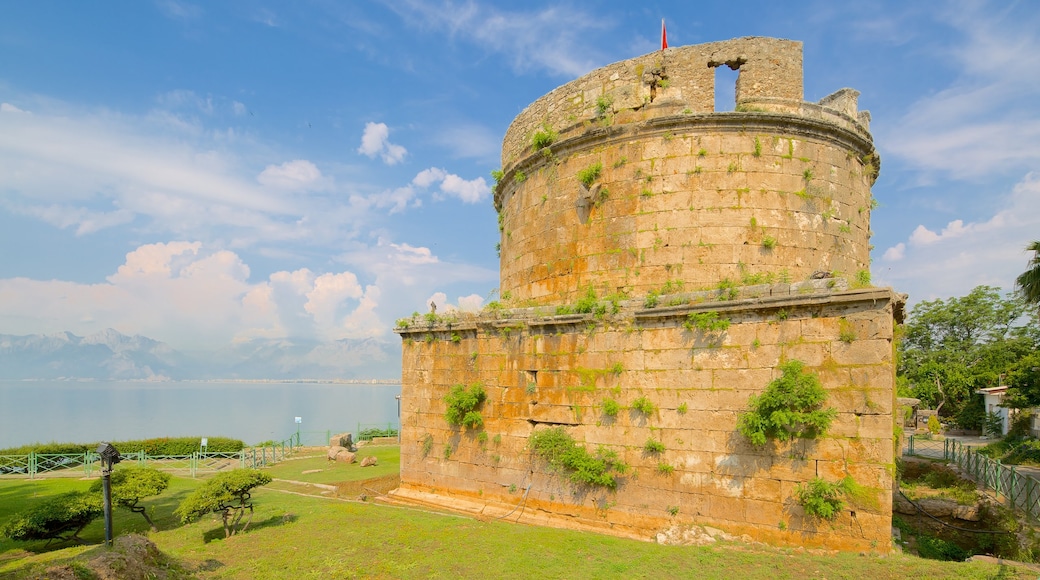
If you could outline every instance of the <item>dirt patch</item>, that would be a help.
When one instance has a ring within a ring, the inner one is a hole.
[[[383,476],[357,481],[343,482],[336,485],[336,496],[349,499],[363,499],[384,494],[400,486],[400,478],[399,474],[391,474]]]
[[[191,573],[173,559],[163,553],[146,537],[136,534],[117,537],[112,548],[91,559],[74,561],[62,565],[49,567],[36,577],[42,580],[76,580],[84,578],[96,578],[100,580],[173,580],[192,578]]]

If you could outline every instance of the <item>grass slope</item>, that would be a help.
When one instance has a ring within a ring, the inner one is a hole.
[[[505,578],[528,577],[637,578],[758,578],[772,580],[814,578],[868,578],[872,580],[915,578],[1011,579],[1036,577],[1036,572],[994,564],[938,562],[897,554],[882,558],[845,554],[826,555],[725,543],[705,548],[664,546],[596,534],[487,521],[389,506],[286,493],[268,487],[255,493],[256,512],[248,532],[225,540],[219,518],[210,515],[191,525],[181,525],[171,513],[178,503],[199,481],[175,477],[165,495],[147,501],[161,531],[147,535],[158,547],[202,579],[354,578]],[[104,547],[72,547],[44,552],[41,542],[23,545],[0,541],[0,578],[24,579],[37,577],[42,566],[100,554]],[[0,523],[33,497],[89,486],[89,481],[50,480],[33,482],[0,480]],[[115,523],[116,533],[147,532],[147,526],[141,517],[117,509]],[[82,534],[87,541],[100,542],[104,532],[98,520]],[[306,470],[306,459],[277,466],[282,475]],[[356,481],[369,475],[378,476],[371,468],[343,471]]]

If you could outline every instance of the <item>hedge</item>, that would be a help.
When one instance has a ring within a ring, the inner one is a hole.
[[[200,450],[200,437],[165,437],[140,440],[116,441],[111,443],[122,455],[143,450],[149,456],[166,455],[189,455]],[[46,454],[76,454],[95,451],[100,443],[81,444],[52,442],[44,444],[39,443],[0,450],[0,455],[27,455],[31,452]],[[241,451],[245,446],[244,441],[223,437],[208,437],[207,452],[231,453]]]

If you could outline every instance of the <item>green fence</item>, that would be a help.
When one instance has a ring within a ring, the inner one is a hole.
[[[1020,472],[1015,466],[1004,464],[979,453],[975,449],[956,440],[948,439],[937,440],[921,439],[909,436],[903,450],[904,455],[946,460],[958,466],[963,474],[994,494],[1008,505],[1024,513],[1035,522],[1040,522],[1040,481],[1031,475]]]
[[[282,461],[301,447],[297,437],[294,433],[291,437],[279,442],[243,449],[237,452],[197,452],[187,455],[149,455],[142,451],[121,454],[121,465],[147,466],[164,471],[195,477],[201,473],[212,473],[242,467],[258,468]],[[0,455],[0,478],[33,479],[43,477],[89,477],[101,471],[100,455],[92,452],[73,454],[43,454],[32,452],[26,455]]]
[[[399,434],[399,428],[393,423],[379,424],[368,424],[358,423],[356,438],[357,441],[367,441],[377,437],[397,437]]]

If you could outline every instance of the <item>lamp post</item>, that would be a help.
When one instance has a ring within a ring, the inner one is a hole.
[[[296,415],[295,422],[297,427],[296,432],[296,443],[297,447],[301,446],[300,437],[300,426],[302,423],[302,417]]]
[[[112,546],[112,516],[110,475],[114,464],[121,461],[121,456],[117,449],[109,443],[103,442],[98,445],[97,452],[101,456],[102,466],[103,497],[104,507],[105,537],[105,542],[107,546]]]
[[[398,442],[400,446],[401,440],[401,435],[402,428],[401,419],[401,395],[396,395],[395,398],[397,402],[398,426]]]

